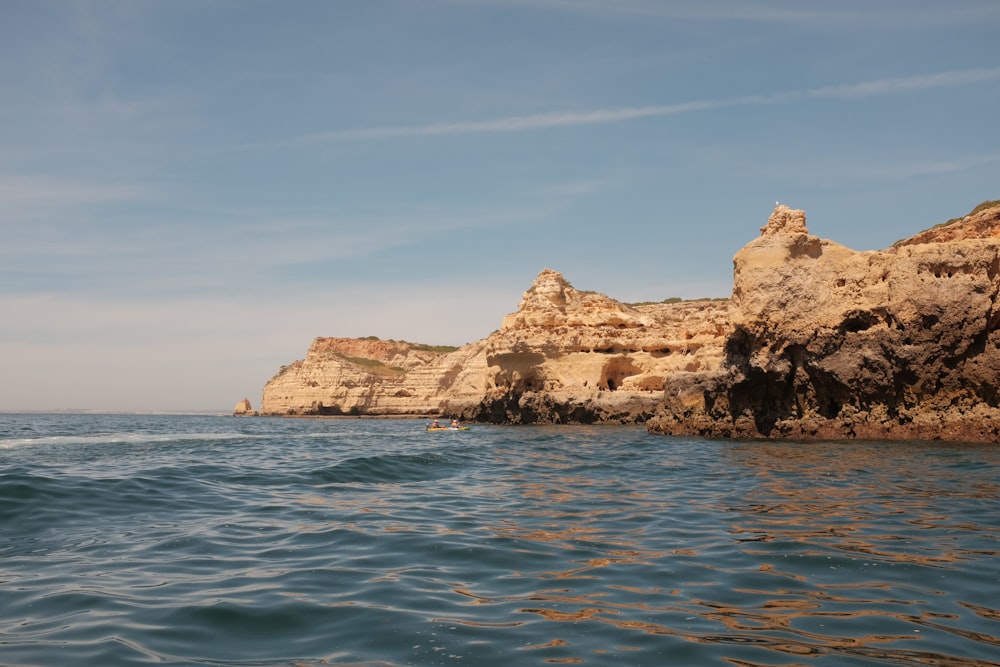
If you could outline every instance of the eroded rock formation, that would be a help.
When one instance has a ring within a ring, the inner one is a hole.
[[[1000,432],[1000,308],[1000,206],[987,207],[959,221],[919,234],[884,251],[858,252],[807,233],[804,213],[778,206],[760,236],[735,255],[731,321],[733,329],[725,344],[725,359],[717,370],[675,373],[667,378],[662,409],[648,424],[651,432],[732,437],[858,438],[996,441]]]
[[[485,362],[477,343],[448,353],[412,343],[373,339],[321,338],[313,340],[305,358],[281,369],[265,386],[260,413],[276,415],[407,415],[440,414],[446,401],[473,402],[481,398],[485,390]]]
[[[859,252],[809,234],[804,212],[777,205],[761,235],[735,254],[733,299],[626,305],[598,293],[575,290],[557,271],[543,270],[498,331],[481,341],[450,351],[374,339],[317,338],[304,359],[282,369],[264,388],[262,414],[453,415],[465,420],[505,423],[648,423],[651,432],[728,437],[927,439],[994,441],[1000,437],[1000,203],[983,204],[966,217],[916,235],[882,251]]]
[[[574,289],[557,271],[543,270],[521,300],[518,311],[504,318],[500,331],[483,341],[488,375],[487,390],[479,404],[461,409],[464,419],[506,423],[546,422],[551,423],[623,423],[642,422],[652,415],[662,399],[664,378],[680,370],[694,371],[717,368],[722,358],[722,342],[728,330],[728,300],[667,303],[628,306],[603,295]]]
[[[233,416],[253,416],[257,414],[253,409],[251,403],[248,398],[245,398],[237,403],[233,411]]]
[[[628,423],[645,421],[660,404],[665,376],[681,370],[692,371],[717,368],[722,358],[722,342],[728,330],[728,300],[667,303],[630,306],[600,294],[576,290],[557,272],[544,269],[524,296],[517,312],[504,318],[500,330],[482,340],[447,353],[400,342],[361,339],[317,338],[304,359],[284,368],[264,387],[262,414],[455,415],[464,420],[511,423]]]

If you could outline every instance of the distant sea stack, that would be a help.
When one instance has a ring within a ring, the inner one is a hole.
[[[804,213],[778,204],[760,234],[735,255],[733,298],[626,305],[597,292],[576,290],[560,273],[545,268],[523,296],[517,311],[503,318],[499,331],[458,349],[376,339],[316,338],[304,358],[282,368],[264,387],[261,415],[449,416],[488,423],[646,423],[652,433],[744,438],[997,440],[1000,435],[1000,305],[1000,202],[986,202],[967,215],[901,241],[886,250],[859,252],[809,234]]]
[[[248,398],[245,398],[237,403],[233,411],[233,416],[253,416],[257,415],[257,412],[253,410],[252,405]]]
[[[718,369],[673,374],[666,380],[663,405],[647,426],[654,433],[749,438],[840,439],[941,439],[959,441],[996,441],[1000,435],[1000,306],[1000,202],[987,202],[966,216],[897,243],[885,251],[858,252],[808,233],[803,212],[778,205],[758,237],[735,255],[730,334],[726,336],[724,359]]]

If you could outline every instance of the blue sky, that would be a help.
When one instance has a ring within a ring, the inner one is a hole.
[[[246,395],[258,407],[262,386],[282,365],[302,357],[315,336],[369,336],[457,346],[490,335],[542,268],[559,269],[575,286],[626,301],[729,296],[733,253],[758,235],[776,200],[806,210],[810,232],[860,250],[878,249],[1000,196],[1000,3],[995,0],[732,0],[9,0],[0,11],[0,409],[228,410]]]

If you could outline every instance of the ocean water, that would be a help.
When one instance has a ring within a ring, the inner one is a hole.
[[[929,442],[861,443],[736,442],[650,436],[640,427],[474,427],[471,431],[427,433],[417,420],[237,418],[226,416],[0,415],[0,666],[99,665],[320,666],[489,665],[1000,665],[1000,447]]]

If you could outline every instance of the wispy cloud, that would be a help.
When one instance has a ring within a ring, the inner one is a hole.
[[[804,3],[767,0],[721,0],[709,3],[699,0],[613,0],[444,0],[450,4],[467,6],[489,4],[495,7],[523,10],[545,11],[623,20],[648,19],[667,21],[701,21],[812,26],[822,29],[852,25],[865,27],[958,24],[997,18],[1000,9],[995,3],[948,3],[910,1],[905,8],[898,3],[884,3],[883,7],[870,3],[863,3],[853,8],[842,3]]]
[[[584,125],[620,122],[653,116],[663,116],[717,107],[720,103],[710,102],[694,102],[681,104],[582,111],[553,112],[480,121],[459,121],[447,123],[407,126],[387,126],[318,133],[299,137],[288,142],[302,144],[329,141],[385,139],[404,137],[428,137],[446,135],[514,132]]]
[[[706,100],[664,105],[612,108],[583,111],[551,112],[478,121],[460,121],[419,125],[386,126],[340,130],[299,136],[282,143],[287,147],[328,142],[378,140],[472,134],[509,133],[598,124],[620,123],[644,118],[661,117],[708,110],[743,106],[788,104],[812,99],[843,100],[915,92],[939,88],[976,84],[1000,79],[1000,67],[950,71],[826,86],[796,91],[744,96],[720,100]]]
[[[65,180],[43,176],[0,175],[0,211],[8,211],[8,207],[14,206],[73,207],[82,205],[129,200],[147,196],[151,194],[147,188],[130,185],[90,183],[86,182]]]
[[[812,98],[856,98],[910,92],[947,87],[977,84],[1000,79],[1000,66],[991,68],[976,68],[964,70],[955,70],[938,73],[883,79],[851,84],[828,86],[807,91],[801,96]]]
[[[868,183],[880,180],[898,180],[931,175],[955,173],[988,167],[1000,160],[1000,153],[978,155],[964,156],[951,159],[927,160],[914,160],[883,165],[874,160],[864,165],[853,165],[853,177],[859,180],[867,179]]]

